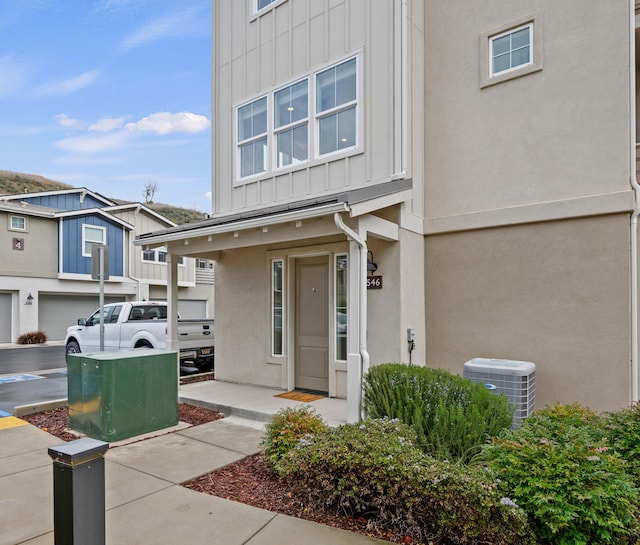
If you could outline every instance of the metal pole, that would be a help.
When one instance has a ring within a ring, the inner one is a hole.
[[[99,297],[100,319],[100,351],[104,351],[104,287],[105,271],[104,246],[100,246],[98,249],[99,261]]]
[[[104,454],[109,447],[108,443],[88,438],[83,438],[55,447],[48,448],[48,454],[53,459],[54,489],[54,545],[105,545],[105,497]]]

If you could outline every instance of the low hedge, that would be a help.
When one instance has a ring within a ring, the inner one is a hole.
[[[527,512],[531,525],[540,541],[561,545],[598,545],[635,543],[638,536],[637,516],[639,503],[638,492],[626,471],[625,460],[611,446],[605,435],[606,422],[593,412],[576,405],[568,406],[557,405],[537,412],[525,420],[519,430],[507,432],[484,447],[477,461],[485,463],[499,475],[506,494],[512,498]]]
[[[526,545],[534,543],[526,515],[514,502],[500,494],[498,483],[489,471],[437,460],[427,455],[417,445],[417,435],[412,428],[396,420],[376,419],[359,424],[348,424],[320,433],[301,443],[282,458],[280,465],[281,473],[305,491],[314,506],[368,519],[370,524],[393,529],[425,543],[437,539],[439,543],[466,544]]]
[[[505,395],[490,392],[481,384],[475,384],[468,380],[444,370],[392,363],[373,366],[364,378],[364,410],[368,418],[397,418],[415,429],[419,444],[426,453],[444,459],[468,461],[476,454],[488,437],[498,435],[502,430],[510,427],[513,417],[513,409]]]

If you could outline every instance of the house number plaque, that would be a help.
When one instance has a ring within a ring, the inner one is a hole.
[[[20,238],[13,238],[13,250],[17,250],[22,251],[24,250],[24,239]]]
[[[383,278],[380,274],[379,276],[368,276],[367,279],[367,289],[382,289],[383,285]]]

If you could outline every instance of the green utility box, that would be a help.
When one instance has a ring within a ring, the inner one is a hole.
[[[70,428],[95,439],[109,442],[118,441],[160,429],[175,426],[178,422],[178,357],[176,352],[152,349],[139,349],[135,350],[68,355],[68,396]]]

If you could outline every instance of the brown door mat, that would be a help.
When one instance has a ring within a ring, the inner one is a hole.
[[[298,391],[291,391],[280,394],[274,395],[276,397],[303,402],[309,402],[317,400],[322,398],[325,396]]]

